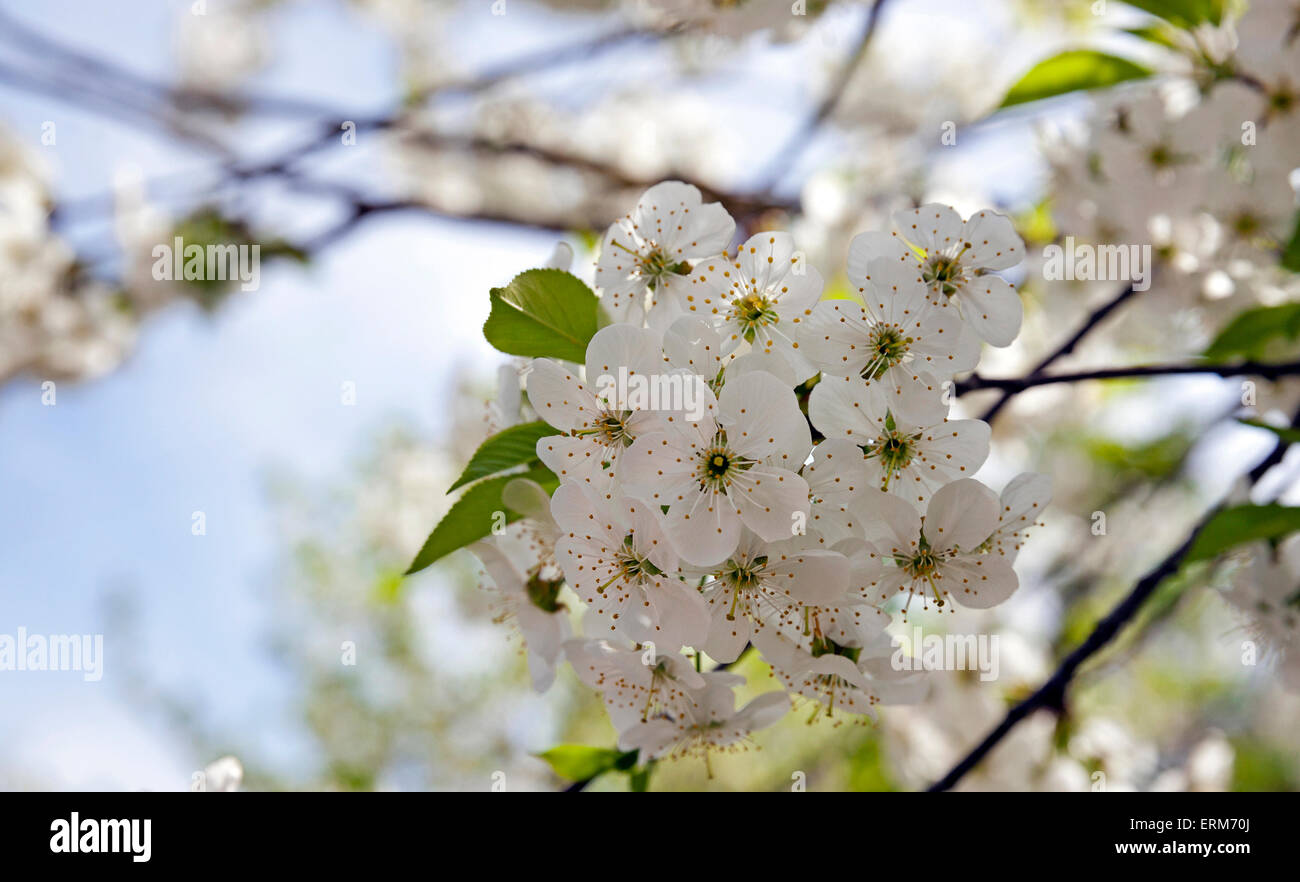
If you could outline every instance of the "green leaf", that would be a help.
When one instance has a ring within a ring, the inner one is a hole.
[[[1237,420],[1244,425],[1265,429],[1273,433],[1284,442],[1289,443],[1300,443],[1300,430],[1288,427],[1281,427],[1272,425],[1256,419],[1251,419],[1241,418]]]
[[[1126,59],[1093,50],[1069,50],[1038,63],[1011,88],[1000,106],[1004,108],[1076,91],[1110,87],[1119,83],[1152,76],[1151,70]]]
[[[558,776],[571,781],[585,781],[611,770],[630,768],[635,762],[637,751],[624,752],[619,750],[581,745],[565,744],[536,755],[548,763]]]
[[[1280,538],[1300,529],[1300,507],[1290,507],[1274,504],[1262,505],[1241,505],[1226,509],[1216,514],[1201,531],[1185,559],[1184,563],[1212,559],[1221,553],[1244,543],[1255,541]]]
[[[1155,26],[1128,28],[1124,29],[1125,33],[1150,43],[1170,49],[1179,50],[1180,47],[1175,38],[1176,31],[1171,31],[1168,26],[1154,25]]]
[[[1297,212],[1293,233],[1283,250],[1280,262],[1282,267],[1294,273],[1300,273],[1300,212]]]
[[[475,452],[461,475],[449,489],[449,493],[464,485],[485,477],[496,474],[510,468],[537,460],[536,445],[539,438],[557,434],[558,431],[543,421],[535,421],[510,427],[486,439]]]
[[[1288,303],[1275,306],[1252,308],[1238,314],[1216,337],[1204,353],[1205,357],[1213,361],[1222,362],[1237,358],[1259,360],[1267,358],[1270,345],[1281,339],[1292,341],[1300,337],[1300,303]]]
[[[502,491],[508,483],[518,478],[531,479],[551,492],[558,484],[558,479],[550,470],[540,466],[528,471],[501,475],[483,480],[473,485],[457,500],[431,533],[404,575],[410,575],[427,567],[449,553],[488,535],[491,531],[498,511],[504,513],[504,522],[509,523],[519,519],[521,515],[506,508],[501,501]]]
[[[569,273],[556,269],[532,269],[519,274],[506,287],[491,289],[491,313],[484,326],[484,337],[498,350],[509,354],[533,357],[551,357],[580,363],[584,361],[587,344],[600,325],[600,310],[598,298],[582,281]]]
[[[1181,28],[1191,28],[1203,22],[1210,22],[1216,25],[1221,22],[1223,13],[1223,0],[1125,0],[1128,4],[1161,18]]]

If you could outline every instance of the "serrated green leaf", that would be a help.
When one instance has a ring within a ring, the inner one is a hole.
[[[557,746],[537,755],[541,759],[547,762],[558,776],[571,781],[584,781],[620,767],[630,755],[635,763],[636,751],[626,752],[612,749],[570,744]]]
[[[1256,419],[1251,419],[1241,418],[1237,421],[1244,425],[1265,429],[1273,433],[1284,442],[1291,443],[1300,443],[1300,430],[1288,427],[1281,427],[1272,425]]]
[[[539,438],[558,434],[558,430],[543,421],[535,421],[510,427],[486,439],[475,452],[461,475],[449,489],[448,493],[481,478],[494,475],[507,469],[537,460],[536,445]]]
[[[1261,307],[1246,310],[1234,317],[1216,337],[1204,353],[1205,357],[1216,362],[1222,362],[1237,358],[1258,360],[1267,358],[1271,346],[1280,340],[1295,341],[1300,335],[1300,303],[1288,303],[1275,306]]]
[[[505,288],[495,288],[490,292],[491,312],[484,326],[484,337],[498,350],[509,354],[532,357],[551,357],[580,363],[585,360],[586,345],[600,325],[600,310],[598,298],[583,282],[571,274],[557,269],[532,269],[519,274]]]
[[[404,575],[410,575],[427,567],[449,553],[486,536],[491,532],[497,511],[503,512],[505,524],[519,519],[521,515],[506,508],[501,499],[502,489],[517,477],[536,481],[550,492],[558,485],[558,479],[550,470],[540,466],[524,472],[501,475],[483,480],[473,485],[457,500],[431,533]]]
[[[1241,544],[1255,541],[1281,538],[1300,529],[1300,507],[1291,507],[1274,504],[1262,505],[1241,505],[1226,509],[1216,514],[1204,527],[1186,556],[1184,563],[1210,559]]]
[[[1209,22],[1216,25],[1221,22],[1223,13],[1223,0],[1124,0],[1129,4],[1182,28],[1191,28],[1203,22]]]
[[[1151,70],[1127,59],[1093,50],[1069,50],[1038,63],[1012,86],[1000,106],[1004,108],[1076,91],[1110,87],[1122,82],[1145,78],[1153,75]]]

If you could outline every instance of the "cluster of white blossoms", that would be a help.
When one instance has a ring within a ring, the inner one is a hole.
[[[1149,352],[1162,344],[1184,355],[1186,330],[1168,317],[1192,305],[1208,327],[1223,327],[1229,318],[1253,306],[1295,302],[1300,296],[1300,275],[1280,263],[1296,231],[1300,176],[1300,6],[1290,2],[1253,3],[1240,21],[1227,18],[1219,29],[1199,31],[1189,78],[1114,96],[1101,106],[1086,145],[1057,157],[1052,208],[1064,231],[1090,242],[1151,244],[1164,289],[1159,298],[1144,297],[1151,318],[1128,322]],[[1274,548],[1261,544],[1250,551],[1253,560],[1238,572],[1227,598],[1246,615],[1262,650],[1276,656],[1282,684],[1300,688],[1300,555],[1293,540]],[[1274,406],[1294,410],[1294,393],[1282,386],[1265,392]]]
[[[78,260],[72,247],[50,227],[49,211],[52,199],[39,158],[6,131],[0,128],[0,383],[25,372],[45,380],[78,379],[99,374],[117,364],[134,340],[134,325],[113,287],[96,279]]]
[[[669,181],[652,188],[604,237],[594,280],[610,323],[592,336],[583,366],[536,358],[525,372],[526,406],[508,373],[504,422],[525,406],[556,430],[537,443],[537,456],[561,481],[553,495],[523,478],[508,484],[502,503],[525,518],[475,545],[503,608],[523,631],[536,686],[547,687],[561,658],[603,696],[624,750],[638,749],[643,760],[745,744],[748,734],[781,718],[795,696],[820,705],[815,714],[872,714],[875,705],[916,701],[925,693],[922,675],[892,668],[891,613],[921,606],[988,608],[1005,601],[1019,585],[1011,564],[1049,499],[1049,482],[1040,475],[1021,474],[1000,495],[972,478],[989,454],[990,429],[983,421],[948,419],[953,376],[975,368],[982,342],[1004,347],[1016,337],[1022,317],[1015,289],[997,273],[1019,262],[1025,246],[1006,217],[986,210],[964,220],[949,207],[931,204],[895,215],[893,233],[866,233],[854,239],[847,266],[854,299],[823,299],[823,281],[784,232],[760,232],[729,252],[736,225],[721,205],[704,203],[696,187]],[[734,690],[741,678],[717,668],[736,661],[750,644],[758,649],[783,687],[737,708]],[[584,603],[583,638],[571,638],[565,585]]]
[[[1294,231],[1300,116],[1300,7],[1285,2],[1255,3],[1239,22],[1228,17],[1219,29],[1199,29],[1187,77],[1154,81],[1140,88],[1113,93],[1100,102],[1084,144],[1048,146],[1055,153],[1052,211],[1065,233],[1094,244],[1150,244],[1169,289],[1185,299],[1185,292],[1198,286],[1203,300],[1224,300],[1235,294],[1274,303],[1296,294],[1295,275],[1278,267],[1278,257]],[[1152,307],[1167,315],[1168,303],[1151,299]]]

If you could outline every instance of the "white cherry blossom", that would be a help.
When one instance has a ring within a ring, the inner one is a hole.
[[[620,401],[606,394],[601,378],[617,378],[623,370],[628,375],[653,375],[662,370],[662,353],[659,335],[650,330],[621,324],[604,327],[593,336],[586,350],[586,382],[567,366],[550,359],[534,359],[527,381],[528,400],[540,418],[566,434],[540,438],[537,444],[537,457],[565,482],[576,481],[604,489],[613,480],[620,458],[639,434],[655,425],[655,417],[646,409],[624,407],[637,402]]]
[[[711,775],[710,756],[716,752],[742,752],[748,749],[751,734],[778,722],[790,708],[790,698],[782,691],[764,693],[737,710],[734,687],[740,678],[723,674],[705,673],[706,685],[694,695],[695,701],[678,717],[663,715],[634,726],[625,733],[621,742],[627,749],[638,748],[645,759],[698,756],[704,759]]]
[[[862,451],[857,445],[839,438],[827,438],[813,449],[811,462],[806,465],[801,473],[808,483],[810,500],[809,529],[826,546],[860,533],[860,519],[853,501],[862,488],[872,486],[872,479],[867,472]]]
[[[684,645],[698,645],[708,632],[708,612],[700,593],[674,576],[678,561],[663,531],[659,513],[639,500],[598,495],[581,484],[565,484],[556,490],[550,506],[561,533],[555,553],[568,583],[587,606],[587,613],[605,628],[639,642],[652,642],[662,651],[676,651]]]
[[[606,313],[613,321],[640,324],[648,317],[652,325],[662,330],[684,310],[679,298],[696,263],[721,254],[729,246],[736,224],[719,203],[704,204],[698,188],[670,180],[646,190],[631,213],[610,226],[603,240],[595,277]]]
[[[696,422],[661,415],[658,430],[640,435],[623,457],[621,478],[629,495],[638,495],[653,505],[667,505],[666,529],[675,549],[684,562],[701,566],[722,563],[736,547],[744,524],[768,542],[790,537],[797,517],[807,518],[809,507],[807,482],[793,471],[801,467],[811,447],[810,434],[792,390],[768,374],[753,371],[726,382],[717,405]]]
[[[940,205],[896,217],[903,234],[863,233],[850,243],[848,299],[820,301],[823,283],[785,232],[759,232],[730,256],[724,250],[734,227],[718,206],[703,206],[695,188],[670,183],[649,190],[633,215],[610,228],[596,274],[604,305],[615,321],[591,336],[582,368],[548,359],[533,360],[522,393],[511,368],[504,372],[495,421],[509,426],[527,420],[530,409],[559,432],[538,441],[537,456],[561,481],[552,496],[532,482],[511,482],[501,504],[526,517],[475,546],[503,597],[504,616],[520,621],[536,685],[546,687],[562,654],[605,702],[621,750],[637,750],[643,761],[748,749],[751,734],[783,717],[793,698],[814,705],[814,717],[873,716],[878,705],[918,702],[928,688],[926,676],[892,667],[891,602],[899,592],[931,602],[985,608],[1005,600],[1019,584],[1011,564],[1051,494],[1043,476],[1020,475],[998,497],[971,478],[989,453],[990,429],[984,421],[947,419],[946,384],[978,364],[983,341],[1006,345],[1019,327],[1019,296],[994,273],[1019,261],[1023,247],[1006,217],[982,211],[967,221]],[[745,681],[731,672],[701,670],[703,657],[727,666],[753,645],[781,688],[737,708],[735,689]],[[569,614],[558,596],[563,587],[581,599],[587,639],[567,639]],[[684,393],[669,400],[631,399],[619,379]],[[551,263],[566,266],[572,253],[559,247]]]
[[[623,648],[604,640],[569,640],[562,649],[581,681],[601,694],[614,727],[622,734],[639,724],[663,716],[673,719],[684,718],[698,702],[698,694],[708,683],[685,656],[671,653],[659,654],[652,648]],[[620,745],[624,750],[631,748],[620,738]]]
[[[701,589],[709,611],[711,625],[703,649],[720,662],[733,662],[753,636],[765,628],[773,628],[803,621],[805,609],[810,606],[825,606],[844,596],[848,590],[850,566],[848,559],[835,551],[809,547],[795,538],[769,544],[751,531],[745,530],[736,549],[726,561],[714,568],[716,575],[704,584]]]
[[[817,371],[799,351],[799,324],[806,319],[820,297],[824,286],[820,272],[808,265],[795,250],[793,236],[783,232],[763,232],[753,236],[742,245],[734,257],[723,256],[697,265],[691,277],[691,289],[686,295],[686,310],[714,322],[721,335],[725,354],[747,343],[756,351],[779,356],[788,367],[795,383],[802,382]]]
[[[877,233],[854,240],[858,250],[850,255],[850,276],[855,267],[878,257],[888,257],[919,268],[922,279],[937,302],[955,304],[968,324],[989,344],[1000,347],[1008,346],[1019,333],[1023,311],[1019,296],[1011,284],[992,272],[1008,269],[1023,260],[1025,245],[1006,216],[992,211],[980,211],[964,221],[953,208],[933,202],[892,216],[896,236],[892,243]]]
[[[862,637],[864,641],[841,644],[828,637],[814,638],[810,650],[788,645],[782,655],[771,646],[765,653],[777,677],[791,694],[818,703],[813,717],[823,714],[833,719],[836,712],[861,715],[875,720],[877,706],[883,704],[909,704],[922,700],[928,688],[928,681],[922,674],[893,671],[890,659],[891,644],[887,636],[882,633]]]
[[[1018,588],[1018,579],[1005,553],[998,547],[981,554],[982,545],[998,526],[999,500],[991,490],[973,479],[962,479],[944,486],[933,495],[923,516],[901,498],[878,491],[863,495],[862,505],[876,509],[882,530],[875,543],[886,565],[877,585],[877,599],[884,602],[900,592],[908,593],[908,609],[913,598],[919,595],[926,609],[931,600],[942,609],[950,600],[966,608],[985,609],[1005,601]]]
[[[516,533],[484,539],[470,545],[469,549],[480,561],[491,582],[483,587],[496,593],[495,622],[512,621],[517,627],[525,644],[529,671],[534,688],[539,692],[547,690],[553,683],[563,644],[570,636],[569,611],[558,598],[564,583],[560,573],[552,567],[531,563],[536,557],[529,553],[528,543]]]
[[[1000,551],[1006,559],[1014,563],[1030,529],[1038,524],[1038,520],[1051,500],[1052,487],[1050,477],[1034,473],[1022,473],[1007,484],[1000,496],[999,522],[997,528],[985,543],[987,549]]]
[[[819,383],[811,392],[808,417],[827,438],[841,438],[860,448],[868,478],[879,489],[897,494],[916,504],[924,503],[936,489],[952,481],[974,474],[988,456],[991,433],[988,423],[977,420],[942,420],[931,425],[918,425],[890,412],[879,399],[861,384]]]
[[[1225,592],[1225,597],[1248,618],[1250,631],[1270,648],[1283,654],[1286,659],[1293,662],[1300,658],[1300,536],[1293,536],[1273,548],[1259,543],[1253,548],[1249,563],[1238,572],[1230,589]]]
[[[916,266],[882,257],[867,262],[859,274],[850,271],[850,280],[858,283],[865,303],[839,300],[821,302],[803,324],[803,353],[824,373],[820,385],[833,383],[865,386],[887,408],[921,425],[934,424],[946,415],[942,384],[956,372],[973,368],[974,359],[960,349],[961,323],[954,309],[931,300]]]

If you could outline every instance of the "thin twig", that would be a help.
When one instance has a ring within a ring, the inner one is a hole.
[[[767,191],[773,189],[779,181],[781,174],[793,166],[806,147],[811,136],[834,111],[840,102],[854,73],[865,58],[879,21],[880,13],[887,0],[875,0],[867,14],[852,53],[839,71],[834,81],[814,110],[766,164],[759,176],[760,190]]]
[[[1033,377],[1039,375],[1058,360],[1072,353],[1080,342],[1111,313],[1136,293],[1131,283],[1111,299],[1091,312],[1081,327],[1070,337],[1045,357],[1030,371],[1028,376]],[[986,422],[991,422],[1015,393],[1005,390],[996,402],[984,412],[980,419]]]

